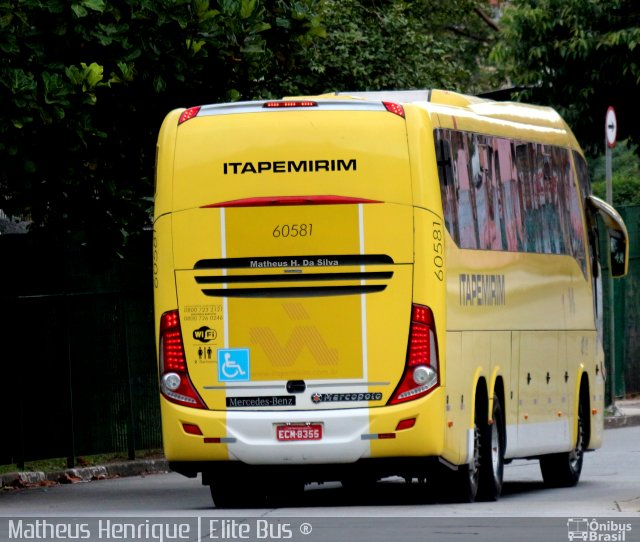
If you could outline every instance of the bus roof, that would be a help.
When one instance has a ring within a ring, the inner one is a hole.
[[[502,126],[510,124],[515,131],[528,127],[536,131],[535,126],[547,131],[553,131],[572,148],[580,148],[571,130],[562,118],[553,108],[516,102],[503,102],[455,92],[436,89],[411,90],[363,91],[329,93],[313,97],[322,100],[389,101],[405,105],[412,104],[439,115],[460,118],[474,119],[473,130],[479,129],[477,121],[487,120],[489,125],[495,126],[496,122]],[[301,99],[301,97],[288,97],[284,99]]]

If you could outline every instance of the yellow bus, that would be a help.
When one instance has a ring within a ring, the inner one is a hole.
[[[440,500],[496,500],[501,492],[504,464],[518,458],[539,458],[544,481],[552,487],[577,484],[585,451],[600,447],[603,435],[604,379],[596,213],[603,215],[610,240],[612,274],[626,274],[629,247],[624,223],[613,208],[591,195],[584,157],[570,129],[552,108],[491,101],[440,90],[330,95],[210,105],[172,111],[165,119],[158,138],[153,251],[156,323],[164,448],[172,469],[209,485],[216,507],[259,505],[271,496],[290,497],[310,482],[337,481],[354,488],[392,475],[419,481]]]

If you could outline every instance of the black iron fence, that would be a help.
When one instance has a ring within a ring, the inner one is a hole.
[[[4,388],[0,393],[0,418],[3,436],[0,440],[0,465],[56,457],[65,457],[71,466],[79,456],[121,452],[133,459],[135,450],[161,448],[161,437],[153,328],[153,308],[150,260],[150,234],[126,261],[88,263],[83,255],[47,244],[43,245],[23,235],[0,236],[0,340],[2,344],[0,369]]]

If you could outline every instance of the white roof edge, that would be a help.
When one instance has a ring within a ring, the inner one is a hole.
[[[418,89],[414,90],[400,90],[372,91],[336,92],[336,96],[347,96],[369,100],[389,101],[406,103],[409,102],[421,102],[430,101],[431,90],[423,89]]]

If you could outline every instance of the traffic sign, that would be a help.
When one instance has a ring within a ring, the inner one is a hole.
[[[617,121],[615,112],[614,108],[610,106],[607,111],[606,116],[605,127],[606,143],[609,148],[614,148],[616,144],[617,130]]]

